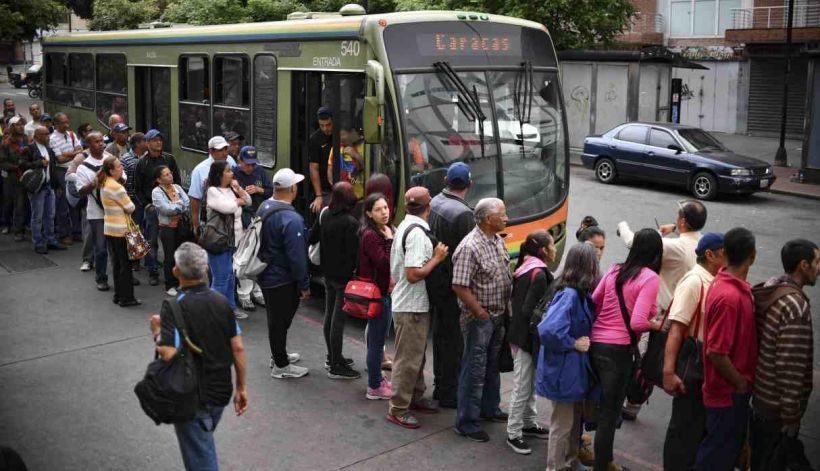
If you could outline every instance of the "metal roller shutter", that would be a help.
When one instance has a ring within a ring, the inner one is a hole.
[[[769,135],[779,135],[785,65],[785,59],[753,58],[750,65],[750,84],[748,114],[748,131],[751,133]],[[796,138],[802,138],[804,129],[804,119],[806,100],[807,63],[805,59],[793,59],[789,83],[788,108],[786,126],[786,132],[789,137]]]

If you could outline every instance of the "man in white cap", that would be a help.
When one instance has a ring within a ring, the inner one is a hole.
[[[229,144],[223,136],[214,136],[208,142],[209,154],[208,158],[199,163],[193,170],[191,174],[191,181],[188,195],[190,199],[191,213],[191,219],[194,233],[198,238],[200,222],[204,217],[200,214],[202,209],[202,202],[205,192],[205,186],[211,166],[214,161],[222,161],[226,160],[232,169],[236,164],[235,160],[228,154]]]
[[[308,298],[310,293],[307,251],[307,231],[303,217],[291,206],[298,193],[298,184],[304,180],[304,176],[288,168],[284,168],[277,171],[273,178],[274,195],[260,206],[257,215],[263,218],[261,244],[258,257],[269,265],[258,277],[258,282],[262,290],[266,305],[271,353],[271,376],[278,379],[304,377],[309,369],[293,365],[300,358],[297,353],[287,353],[287,332],[301,300]]]

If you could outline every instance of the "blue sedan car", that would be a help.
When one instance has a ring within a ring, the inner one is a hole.
[[[582,160],[586,167],[594,169],[596,177],[602,183],[613,183],[620,177],[629,177],[658,182],[687,188],[697,199],[712,200],[720,193],[748,194],[769,189],[775,179],[771,165],[763,161],[733,153],[711,135],[699,128],[665,123],[650,123],[630,122],[616,127],[604,134],[590,136],[585,139]]]

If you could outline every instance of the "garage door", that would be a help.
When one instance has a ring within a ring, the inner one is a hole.
[[[779,135],[783,92],[783,80],[785,68],[785,59],[759,59],[755,58],[751,60],[748,124],[749,133],[769,135]],[[792,70],[789,80],[788,111],[786,123],[786,130],[788,136],[802,139],[806,99],[807,60],[792,59]]]

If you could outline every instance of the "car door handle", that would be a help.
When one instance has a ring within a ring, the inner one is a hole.
[[[614,145],[610,145],[608,146],[610,149],[614,149],[612,150],[616,149],[616,146]]]
[[[654,152],[650,151],[646,153],[648,154],[646,155],[650,156],[654,156],[655,154]]]

